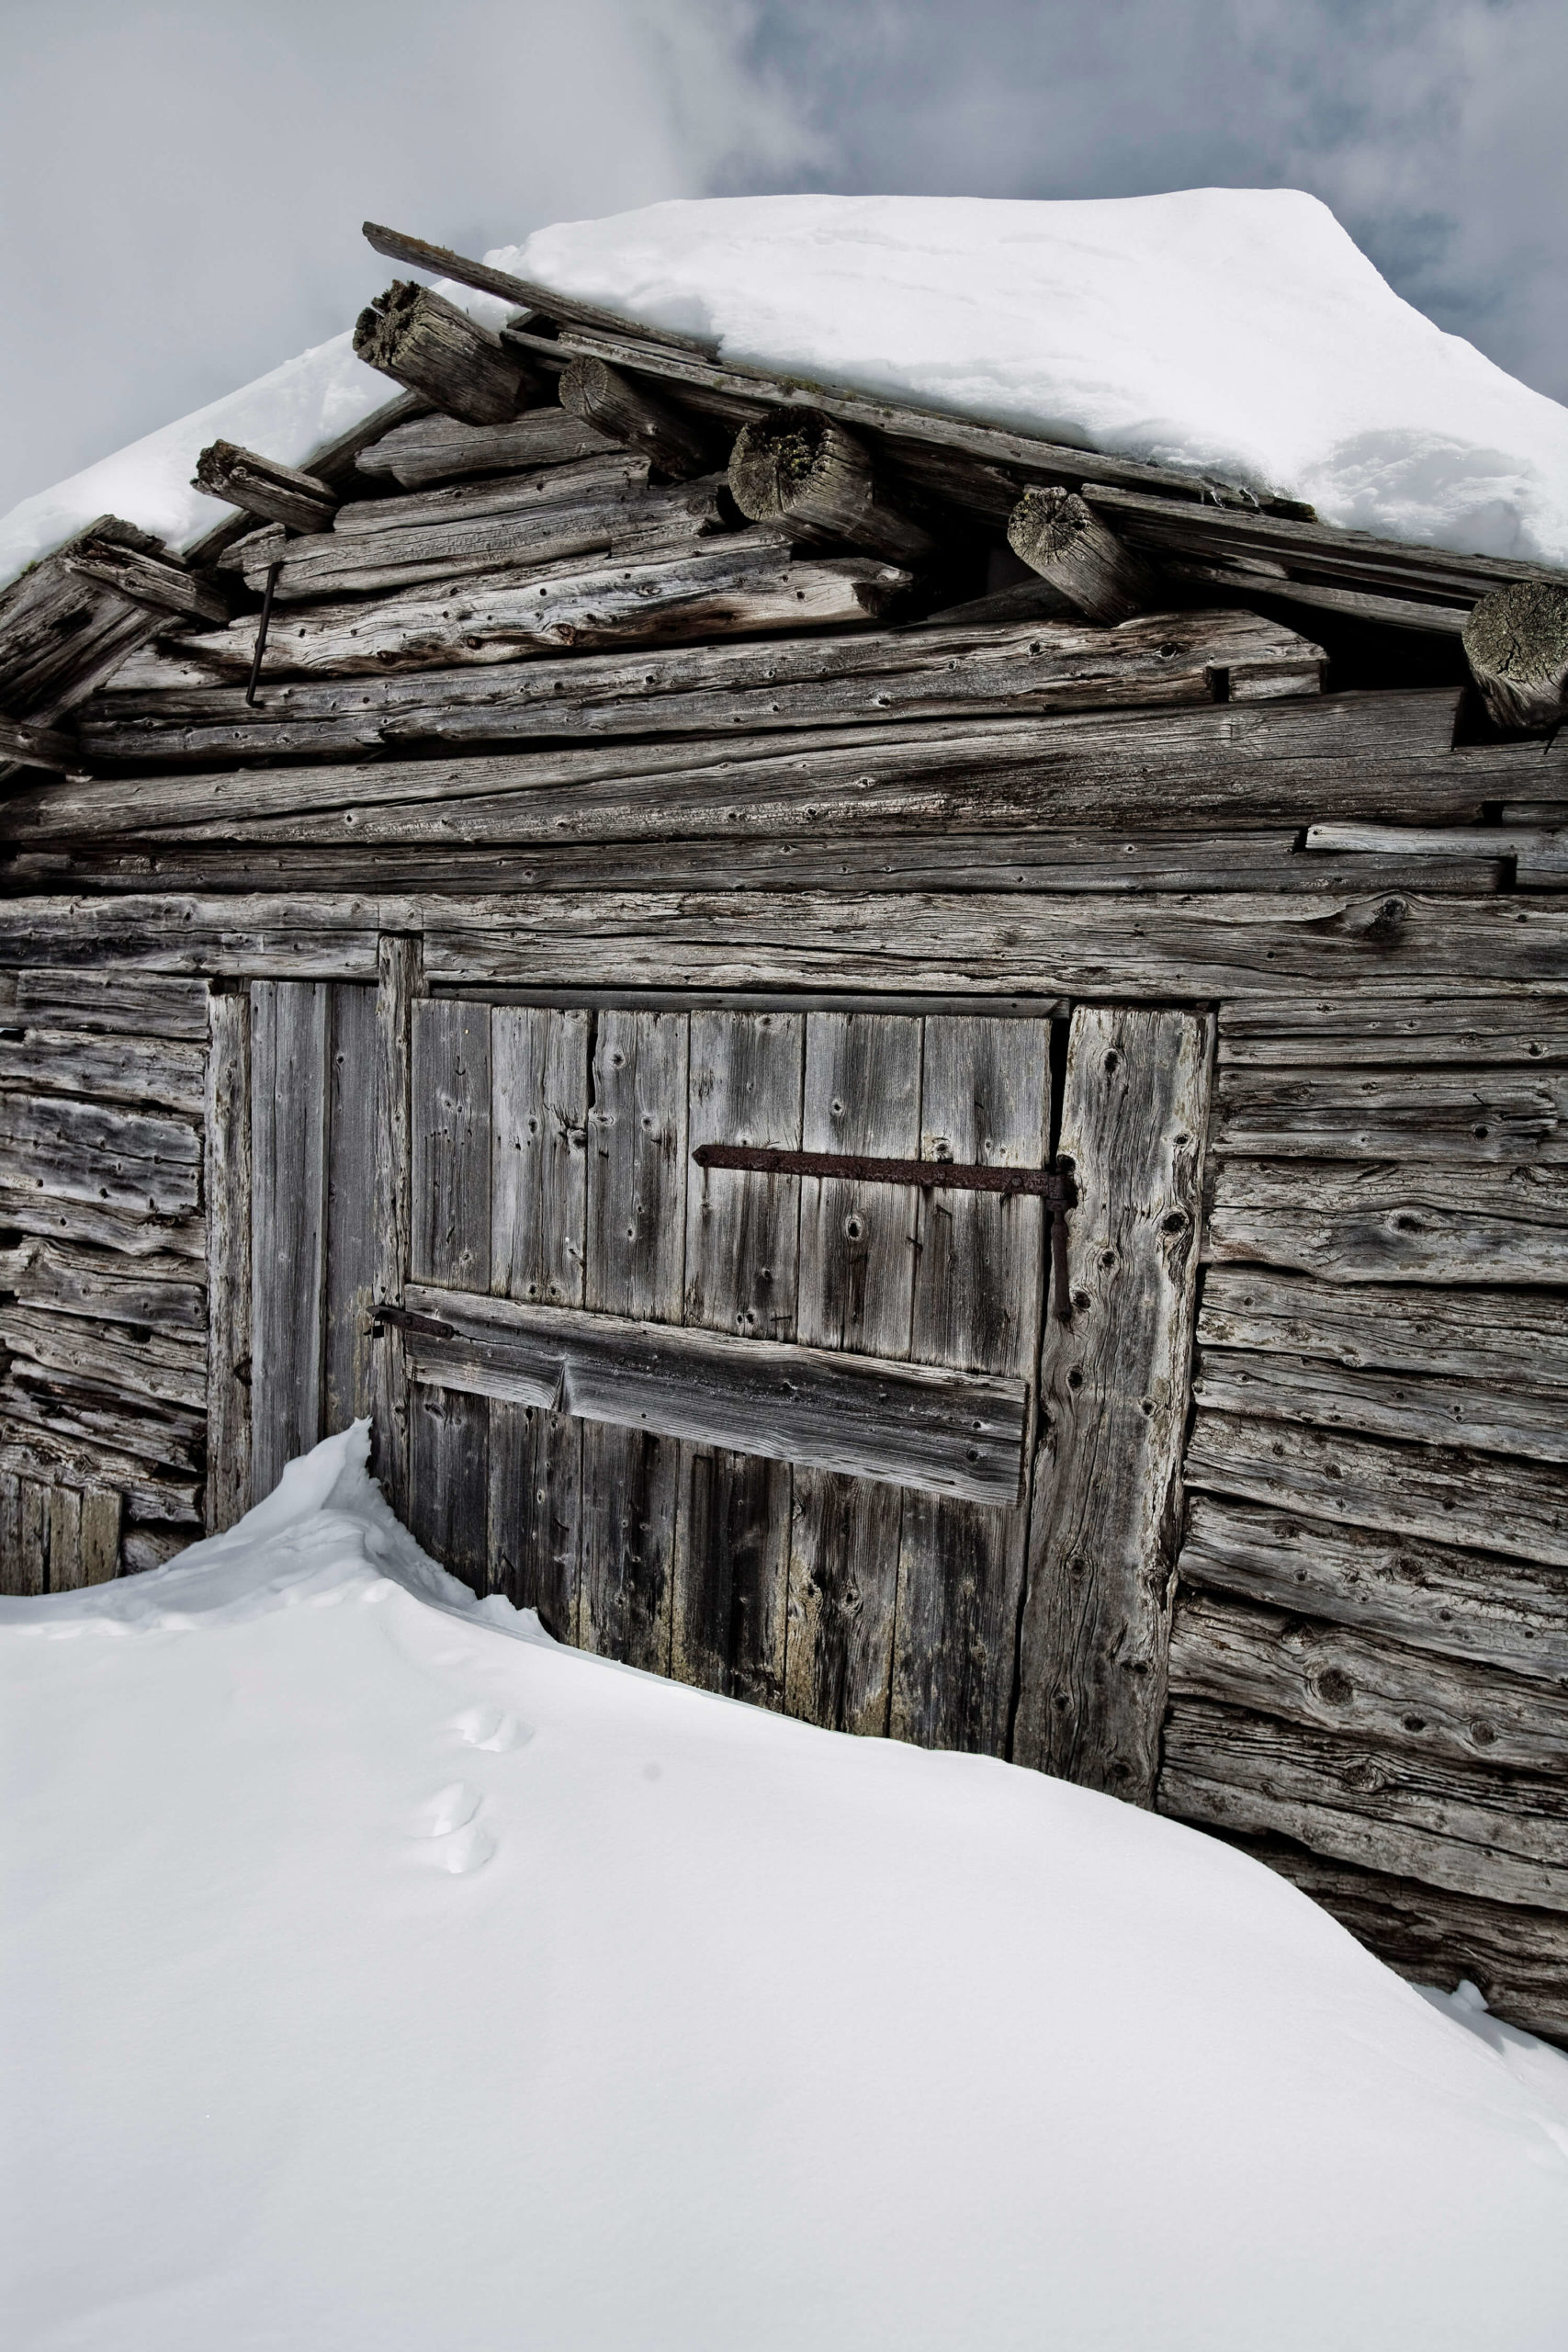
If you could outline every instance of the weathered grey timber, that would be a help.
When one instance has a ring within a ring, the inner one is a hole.
[[[317,476],[285,465],[220,438],[199,452],[193,486],[241,509],[299,531],[310,532],[329,529],[339,502],[334,491]]]
[[[1478,1162],[1361,1163],[1224,1158],[1213,1169],[1204,1235],[1204,1255],[1217,1262],[1259,1262],[1319,1274],[1337,1283],[1530,1283],[1568,1282],[1568,1170],[1560,1166]]]
[[[1548,1164],[1568,1159],[1568,1072],[1548,1069],[1502,1068],[1270,1070],[1221,1066],[1216,1103],[1216,1148],[1228,1154],[1370,1160],[1380,1158]]]
[[[436,413],[399,424],[359,452],[356,462],[362,475],[389,475],[408,491],[477,474],[500,473],[537,466],[552,466],[614,450],[615,442],[563,411],[547,406],[529,410],[511,423],[483,427]]]
[[[17,1304],[5,1307],[3,1329],[6,1350],[48,1372],[75,1376],[128,1395],[204,1410],[207,1403],[207,1338],[153,1332],[139,1326],[62,1315]]]
[[[201,1046],[190,1042],[85,1033],[29,1024],[18,1036],[0,1035],[0,1089],[34,1084],[44,1071],[51,1090],[63,1094],[89,1096],[100,1101],[157,1105],[200,1115],[204,1107],[205,1054]]]
[[[1272,1001],[1256,999],[1220,1009],[1221,1057],[1227,1066],[1344,1066],[1348,1058],[1374,1065],[1425,1064],[1446,1067],[1457,1062],[1568,1063],[1568,991],[1554,998],[1519,992],[1490,995],[1462,984],[1441,992],[1378,994],[1362,989],[1303,999],[1299,990]]]
[[[89,1202],[167,1217],[196,1210],[199,1204],[200,1137],[196,1126],[176,1117],[119,1109],[93,1102],[33,1093],[0,1092],[0,1177],[9,1183]]]
[[[96,579],[73,571],[68,560],[77,551],[101,548],[111,539],[124,548],[152,555],[162,551],[161,540],[105,515],[25,571],[0,594],[0,707],[12,721],[31,719],[45,726],[76,705],[151,632],[148,609]]]
[[[45,1184],[0,1182],[0,1225],[23,1234],[109,1249],[133,1258],[164,1254],[199,1263],[206,1257],[205,1218],[195,1214],[166,1219],[147,1216],[144,1210],[116,1208],[96,1201],[85,1202],[57,1194]]]
[[[870,456],[852,434],[827,415],[796,409],[768,414],[745,426],[734,445],[728,466],[729,488],[741,513],[755,523],[783,523],[802,544],[849,545],[893,562],[917,566],[932,552],[931,535],[902,512],[877,481]]]
[[[677,481],[706,473],[721,458],[713,435],[598,357],[581,356],[572,361],[558,379],[558,396],[562,407],[585,424],[645,455],[662,475]]]
[[[882,1736],[888,1731],[903,1501],[897,1488],[801,1465],[795,1470],[791,1526],[784,1710],[830,1728]],[[800,1340],[894,1360],[907,1357],[910,1342],[918,1200],[904,1189],[855,1178],[806,1178],[800,1185],[797,1326]],[[907,1017],[845,1012],[807,1014],[801,1148],[897,1159],[919,1157],[922,1024]]]
[[[326,1215],[323,1271],[324,1313],[321,1410],[323,1434],[341,1429],[373,1407],[374,1310],[377,1303],[378,1238],[373,1206],[381,1154],[381,1107],[375,1084],[378,1060],[378,989],[367,985],[343,984],[331,989],[326,1075]]]
[[[1396,1749],[1560,1776],[1564,1735],[1568,1732],[1568,1695],[1536,1678],[1521,1678],[1481,1662],[1447,1657],[1344,1625],[1314,1623],[1222,1596],[1187,1592],[1178,1605],[1170,1640],[1169,1670],[1171,1694],[1239,1705]]]
[[[1326,1520],[1489,1549],[1554,1566],[1568,1566],[1568,1487],[1558,1466],[1493,1458],[1451,1448],[1403,1444],[1216,1411],[1200,1411],[1190,1437],[1184,1472],[1188,1485],[1267,1503]]]
[[[1290,1836],[1329,1856],[1499,1901],[1568,1911],[1568,1792],[1561,1776],[1524,1775],[1348,1740],[1338,1731],[1314,1730],[1200,1701],[1178,1700],[1166,1724],[1159,1809],[1219,1828]]]
[[[736,1451],[733,1424],[727,1443],[682,1442],[671,1595],[671,1666],[679,1678],[775,1708],[783,1704],[792,1477],[788,1460]],[[687,1176],[682,1316],[687,1326],[726,1332],[736,1346],[788,1346],[796,1332],[799,1178],[761,1172],[705,1167]],[[798,1148],[804,1068],[804,1016],[789,1012],[733,1012],[702,1010],[690,1014],[686,1140],[689,1152],[713,1141]]]
[[[1521,1393],[1509,1386],[1496,1387],[1478,1379],[1428,1379],[1400,1372],[1352,1370],[1315,1358],[1229,1348],[1203,1351],[1195,1368],[1191,1392],[1199,1403],[1220,1412],[1253,1415],[1271,1420],[1402,1439],[1422,1444],[1454,1445],[1551,1463],[1568,1462],[1568,1397]]]
[[[674,639],[849,625],[880,616],[910,582],[910,574],[871,559],[839,555],[795,559],[773,531],[737,532],[674,556],[623,562],[570,560],[544,573],[491,580],[481,573],[442,594],[434,586],[368,607],[353,603],[293,616],[267,639],[262,679],[310,674],[381,674],[391,666],[416,668],[514,660],[520,653],[606,644],[660,643]],[[219,671],[247,672],[254,656],[256,624],[247,616],[220,634],[186,638],[185,654]]]
[[[1503,728],[1541,729],[1558,725],[1568,714],[1568,581],[1524,580],[1495,591],[1479,601],[1465,625],[1463,638],[1466,658],[1492,716]]]
[[[129,544],[117,533],[84,534],[62,549],[56,560],[66,571],[113,591],[116,594],[163,614],[221,624],[229,618],[230,607],[227,596],[188,569],[183,560],[168,552]]]
[[[16,971],[14,1012],[27,1025],[194,1041],[204,1046],[209,1035],[209,989],[203,981],[152,977],[133,969],[76,970],[58,967]]]
[[[412,1008],[423,987],[420,942],[415,936],[389,934],[378,939],[374,1083],[378,1148],[370,1207],[375,1236],[374,1297],[376,1306],[400,1304],[406,1272],[412,1262]],[[409,1396],[401,1340],[389,1325],[373,1329],[367,1404],[372,1422],[373,1467],[395,1505],[406,1511],[409,1488]]]
[[[603,1010],[597,1016],[588,1122],[584,1306],[592,1310],[644,1321],[679,1323],[683,1310],[690,1026],[683,1012]],[[681,1467],[680,1442],[637,1428],[587,1421],[581,1427],[582,1525],[580,1638],[583,1646],[651,1670],[669,1671],[675,1521]]]
[[[1320,691],[1322,653],[1296,633],[1244,614],[1181,614],[1145,616],[1109,631],[1060,621],[853,634],[841,637],[667,647],[632,656],[582,656],[473,670],[412,672],[373,681],[277,683],[248,707],[238,685],[214,684],[186,662],[169,660],[167,683],[101,692],[78,722],[82,757],[89,762],[168,764],[258,756],[272,760],[425,743],[448,745],[596,735],[730,734],[848,723],[886,725],[890,717],[988,717],[1013,707],[1052,712],[1284,698]]]
[[[1024,1474],[1011,1496],[998,1493],[988,1501],[907,1493],[902,1517],[889,1724],[896,1736],[965,1752],[1005,1754],[1027,1539],[1026,1485],[1034,1417],[1032,1396],[1023,1431]],[[1040,1196],[921,1191],[913,1214],[914,1272],[908,1349],[911,1363],[963,1366],[1033,1387],[1046,1286],[1045,1215]],[[1049,1158],[1050,1031],[1045,1021],[989,1022],[977,1011],[931,1015],[923,1026],[919,1159],[1039,1170]]]
[[[1296,821],[1354,795],[1366,805],[1365,763],[1379,760],[1380,791],[1449,814],[1475,812],[1489,780],[1484,761],[1448,749],[1454,697],[1438,694],[1310,698],[1245,706],[1011,718],[981,724],[827,729],[788,737],[579,747],[254,772],[70,781],[18,793],[0,808],[0,836],[21,843],[174,830],[185,840],[430,839],[446,842],[596,837],[819,828],[826,808],[852,807],[856,826],[950,824],[998,832],[1024,824],[1167,823],[1177,793],[1189,822]],[[1402,921],[1397,902],[1384,916],[1385,926]]]
[[[414,1376],[426,1384],[634,1428],[775,1462],[802,1462],[926,1492],[992,1502],[1018,1500],[1027,1384],[787,1344],[501,1300],[479,1301],[463,1293],[419,1283],[408,1286],[405,1303],[421,1320],[405,1327]]]
[[[103,1250],[72,1238],[28,1236],[0,1250],[0,1289],[21,1304],[66,1316],[78,1315],[146,1326],[162,1335],[203,1339],[207,1330],[207,1289],[191,1260],[154,1250],[123,1266]]]
[[[361,312],[354,332],[354,348],[359,358],[423,396],[444,413],[480,426],[506,424],[542,395],[542,381],[537,370],[444,297],[400,279]]]
[[[1228,1498],[1195,1492],[1190,1498],[1179,1567],[1183,1583],[1392,1636],[1403,1642],[1561,1682],[1568,1672],[1568,1579],[1553,1569],[1402,1533],[1360,1530]]]
[[[1066,1223],[1067,1296],[1047,1323],[1042,1359],[1043,1438],[1035,1475],[1014,1758],[1146,1805],[1154,1802],[1181,1494],[1181,1453],[1194,1313],[1200,1202],[1213,1053],[1212,1023],[1188,1013],[1081,1009],[1072,1017],[1059,1153],[1071,1166],[1079,1198]]]
[[[0,760],[42,770],[62,772],[80,766],[81,757],[73,734],[0,716]]]
[[[1017,555],[1089,619],[1103,624],[1121,622],[1157,603],[1160,591],[1153,565],[1130,548],[1074,492],[1049,484],[1027,491],[1008,520],[1008,542]]]
[[[331,536],[383,538],[387,533],[429,529],[432,526],[526,514],[559,507],[589,507],[616,496],[637,505],[649,501],[632,499],[632,493],[646,490],[649,469],[648,458],[610,447],[586,454],[575,461],[535,466],[498,477],[464,481],[421,493],[354,500],[341,505],[331,526]],[[663,503],[655,492],[650,501],[657,507]],[[292,551],[296,558],[307,551],[296,546]]]
[[[252,1460],[254,1495],[270,1493],[288,1461],[314,1445],[321,1432],[323,1266],[326,1242],[326,1122],[330,990],[321,982],[260,979],[251,984],[252,1144]]]
[[[1562,1301],[1509,1289],[1448,1291],[1431,1288],[1381,1295],[1267,1271],[1214,1267],[1206,1281],[1197,1338],[1207,1347],[1276,1351],[1327,1359],[1343,1365],[1468,1377],[1549,1398],[1568,1396],[1568,1315]]]
[[[491,1027],[489,1006],[420,999],[412,1004],[412,1267],[423,1278],[483,1293],[489,1286],[491,1232]],[[409,1393],[409,1521],[422,1543],[477,1591],[488,1589],[490,1523],[490,1406],[484,1396],[424,1387]]]
[[[217,1532],[234,1523],[251,1504],[253,1312],[251,995],[247,989],[215,989],[210,996],[205,1131],[204,1198],[207,1211],[208,1371],[206,1406],[209,1462],[205,1500],[207,1532]]]

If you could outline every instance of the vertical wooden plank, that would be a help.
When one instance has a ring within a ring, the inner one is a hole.
[[[90,1487],[84,1490],[82,1500],[81,1538],[84,1584],[95,1585],[114,1579],[118,1571],[123,1499],[118,1490],[105,1487]]]
[[[17,1538],[18,1577],[17,1589],[24,1595],[38,1595],[49,1590],[50,1487],[42,1482],[23,1477],[19,1481]]]
[[[785,1665],[785,1710],[831,1728],[876,1736],[887,1732],[902,1508],[901,1489],[796,1465],[794,1471]],[[919,1195],[906,1188],[835,1179],[806,1179],[801,1183],[797,1338],[806,1343],[897,1359],[908,1355]],[[816,1012],[807,1017],[802,1138],[804,1149],[901,1158],[917,1157],[919,1133],[921,1023],[916,1017]]]
[[[244,1514],[252,1501],[252,1168],[251,996],[245,988],[219,989],[215,984],[209,996],[209,1046],[206,1081],[204,1191],[207,1225],[208,1334],[206,1526],[209,1532],[222,1532]]]
[[[681,1322],[684,1278],[689,1024],[684,1013],[605,1011],[597,1019],[588,1130],[584,1303],[590,1309],[648,1320]],[[584,1647],[652,1671],[670,1671],[672,1566],[682,1451],[676,1442],[634,1430],[585,1422],[581,1430],[582,1501],[579,1639]]]
[[[1191,1347],[1202,1166],[1212,1066],[1211,1021],[1182,1012],[1084,1007],[1071,1020],[1060,1152],[1073,1162],[1079,1200],[1067,1220],[1071,1323],[1049,1323],[1041,1374],[1045,1428],[1036,1461],[1014,1759],[1149,1806],[1154,1802],[1180,1504],[1180,1464]]]
[[[271,1491],[287,1463],[313,1446],[321,1435],[326,1176],[328,983],[262,980],[252,983],[253,1290],[253,1491],[257,1499]]]
[[[582,1304],[586,1200],[585,1154],[592,1017],[586,1011],[498,1007],[491,1015],[491,1292],[538,1303],[574,1306]],[[577,1630],[581,1425],[570,1416],[491,1400],[489,1534],[490,1584],[519,1606],[535,1606],[549,1630],[570,1640]]]
[[[21,1511],[20,1483],[17,1473],[0,1472],[0,1596],[25,1597],[32,1589],[25,1579],[21,1548]],[[14,977],[0,975],[0,991],[6,977]],[[6,1000],[0,993],[0,1010]]]
[[[324,1416],[326,1430],[337,1430],[370,1409],[373,1315],[377,1265],[376,1172],[379,1146],[377,1081],[377,989],[341,982],[330,989],[325,1278]]]
[[[412,1256],[417,1275],[456,1288],[488,1292],[491,1262],[491,1008],[468,1001],[423,1000],[412,1009]],[[481,1593],[489,1585],[489,1399],[421,1386],[411,1396],[410,1525],[423,1546],[450,1572]]]
[[[375,1305],[400,1304],[412,1261],[412,1008],[422,989],[422,942],[416,937],[385,933],[378,938],[375,1026],[376,1148],[373,1204],[375,1259],[373,1283]],[[395,1510],[406,1518],[409,1506],[409,1385],[400,1335],[388,1324],[372,1339],[367,1404],[372,1419],[372,1465]]]
[[[942,1498],[909,1490],[904,1498],[890,1726],[895,1736],[931,1747],[998,1754],[1005,1753],[1025,1557],[1027,1511]],[[920,1193],[910,1351],[913,1361],[1033,1379],[1044,1288],[1045,1224],[1039,1198],[934,1190]],[[924,1026],[920,1157],[1037,1169],[1047,1157],[1050,1107],[1050,1023],[959,1015],[928,1017]]]
[[[782,1704],[792,1485],[789,1464],[683,1444],[672,1601],[671,1671],[680,1679],[776,1708]],[[684,1322],[748,1337],[794,1339],[796,1309],[799,1180],[749,1171],[690,1168],[688,1175]],[[804,1016],[782,1012],[741,1013],[704,1011],[691,1014],[688,1106],[688,1148],[716,1139],[798,1148],[802,1108]]]
[[[82,1542],[82,1490],[58,1484],[49,1490],[49,1589],[56,1592],[78,1589],[85,1583]]]
[[[482,1293],[489,1289],[491,1227],[491,1012],[488,1005],[461,1000],[423,1000],[412,1006],[412,1271],[415,1278]]]

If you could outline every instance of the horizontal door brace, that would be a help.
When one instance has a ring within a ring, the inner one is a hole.
[[[833,1178],[929,1189],[953,1189],[1040,1197],[1053,1210],[1072,1207],[1077,1194],[1070,1173],[1063,1169],[1024,1169],[938,1160],[908,1159],[710,1143],[698,1146],[692,1155],[697,1165],[773,1174]]]

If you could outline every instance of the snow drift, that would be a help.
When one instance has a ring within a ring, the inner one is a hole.
[[[51,1600],[0,1602],[8,1833],[4,1929],[4,2340],[22,2352],[364,2352],[833,2347],[1057,2346],[1060,2352],[1436,2352],[1483,2345],[1556,2352],[1568,2310],[1568,2070],[1555,2053],[1478,2018],[1493,2046],[1395,1979],[1284,1882],[1201,1835],[1019,1769],[826,1734],[559,1648],[498,1599],[477,1603],[421,1555],[366,1477],[364,1425],[317,1448],[240,1527],[148,1577]]]
[[[1568,409],[1524,386],[1397,297],[1321,202],[1299,191],[1213,189],[1094,201],[797,196],[670,202],[604,220],[551,226],[488,260],[643,322],[715,336],[724,357],[1310,500],[1328,522],[1462,551],[1568,564]],[[295,464],[381,403],[389,385],[355,358],[346,334],[17,506],[0,525],[0,581],[106,510],[186,544],[228,512],[187,488],[197,450],[220,435]],[[476,315],[496,320],[502,306],[446,286]]]

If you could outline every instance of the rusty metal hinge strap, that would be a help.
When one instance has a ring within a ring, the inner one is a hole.
[[[703,1144],[692,1155],[700,1167],[734,1169],[771,1174],[825,1177],[928,1189],[953,1189],[1040,1197],[1052,1209],[1070,1208],[1076,1196],[1070,1175],[1057,1169],[1023,1169],[936,1160],[908,1159],[723,1144]]]

